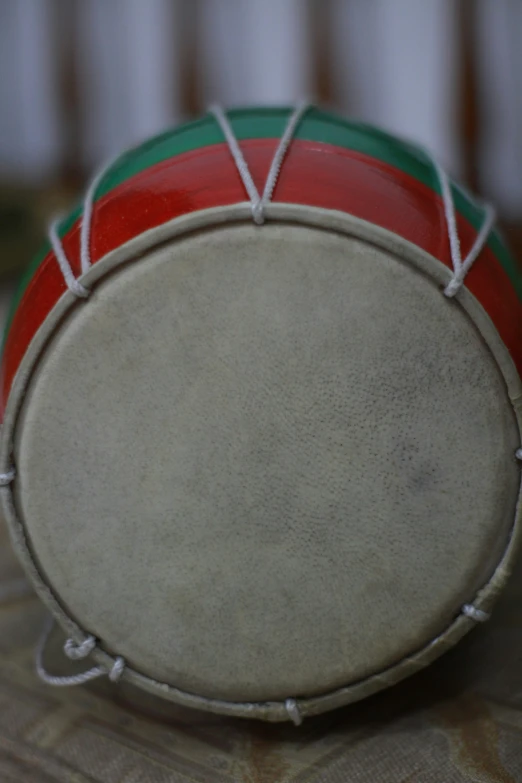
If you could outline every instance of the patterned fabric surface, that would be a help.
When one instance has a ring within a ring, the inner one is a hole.
[[[0,783],[329,783],[522,783],[522,562],[497,607],[493,618],[430,668],[387,692],[339,711],[306,721],[299,729],[290,725],[268,725],[189,712],[139,693],[124,684],[115,687],[106,681],[79,688],[52,688],[39,682],[34,672],[33,653],[47,614],[32,593],[20,593],[21,573],[10,550],[5,529],[0,522],[0,592],[5,593],[0,606]],[[54,632],[46,658],[46,667],[59,675],[81,670],[86,664],[64,663],[61,634]]]

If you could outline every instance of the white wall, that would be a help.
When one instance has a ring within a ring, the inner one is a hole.
[[[180,28],[180,1],[174,0],[77,0],[78,71],[80,106],[83,130],[83,157],[88,166],[110,157],[122,148],[136,143],[180,119],[180,96],[181,74],[177,57],[183,32]]]
[[[522,215],[522,3],[518,0],[477,0],[477,18],[476,42],[481,128],[480,155],[482,164],[480,170],[481,189],[493,200],[507,217],[515,218]]]
[[[461,68],[457,31],[457,0],[315,0],[315,15],[310,14],[313,0],[109,0],[0,0],[0,178],[41,182],[56,175],[67,153],[69,127],[61,92],[64,74],[59,72],[64,41],[73,62],[80,124],[80,159],[88,167],[182,119],[183,91],[187,92],[186,54],[195,61],[202,105],[215,101],[225,104],[290,104],[302,97],[313,98],[316,32],[312,25],[321,13],[326,28],[335,94],[340,109],[427,145],[454,175],[462,174],[460,143],[457,130]],[[483,163],[480,173],[483,187],[509,217],[522,214],[522,0],[473,0],[478,19],[475,35],[482,121],[481,151]]]
[[[291,104],[303,96],[308,97],[312,91],[312,51],[309,18],[309,3],[304,0],[202,0],[199,21],[201,71],[205,104],[216,101],[225,105],[250,104]]]
[[[63,138],[63,128],[57,81],[56,36],[53,14],[54,7],[50,0],[3,0],[0,4],[0,174],[3,178],[41,182],[56,175],[60,163]]]
[[[460,173],[460,153],[457,132],[458,75],[460,71],[458,60],[456,14],[455,0],[332,0],[330,19],[334,78],[340,101],[345,109],[365,120],[398,134],[420,141],[434,152],[444,165],[454,173]]]

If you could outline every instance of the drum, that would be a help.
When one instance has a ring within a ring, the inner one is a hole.
[[[51,228],[49,242],[32,265],[18,295],[4,347],[2,389],[1,494],[14,546],[39,595],[68,636],[66,655],[93,661],[83,677],[60,678],[38,670],[52,684],[72,684],[105,674],[187,706],[233,715],[295,721],[362,698],[426,666],[487,617],[511,570],[520,537],[520,426],[522,410],[522,275],[493,224],[493,213],[452,182],[424,150],[377,130],[311,107],[215,110],[121,155],[94,179],[81,206]]]

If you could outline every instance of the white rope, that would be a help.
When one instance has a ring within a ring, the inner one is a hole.
[[[228,118],[220,106],[214,105],[210,107],[209,112],[214,116],[222,131],[237,169],[251,202],[253,219],[256,224],[262,225],[265,219],[264,210],[271,199],[280,174],[283,162],[300,121],[309,106],[306,102],[300,102],[291,114],[272,160],[265,184],[262,195],[260,195]]]
[[[253,210],[260,200],[260,196],[240,147],[234,133],[231,125],[222,108],[218,105],[214,105],[209,108],[209,112],[214,116],[220,127],[224,135],[239,174],[252,204]]]
[[[216,120],[223,133],[233,159],[251,203],[254,223],[262,225],[265,219],[264,212],[266,205],[270,202],[278,180],[284,160],[299,123],[308,108],[307,102],[300,102],[290,116],[271,163],[262,195],[259,193],[231,125],[223,109],[217,105],[211,106],[209,110]],[[453,274],[443,293],[448,297],[454,297],[462,286],[467,274],[485,246],[494,225],[496,217],[494,209],[489,205],[485,205],[483,222],[471,248],[463,260],[457,225],[456,211],[449,177],[439,164],[427,153],[434,167],[439,181],[449,239]],[[80,259],[81,275],[85,274],[91,266],[90,243],[93,210],[96,192],[103,178],[114,162],[114,158],[100,168],[87,189],[84,200],[80,231]],[[91,292],[75,278],[58,233],[59,219],[55,219],[49,227],[49,239],[67,287],[76,297],[87,298]]]
[[[75,642],[72,638],[67,639],[64,645],[64,652],[69,659],[74,660],[79,660],[88,656],[94,649],[96,645],[96,640],[94,636],[91,635],[86,637],[84,641],[80,643]]]
[[[80,232],[80,266],[82,275],[86,273],[91,266],[90,246],[93,210],[96,192],[102,180],[117,159],[121,157],[121,153],[101,166],[89,185],[84,197],[82,209]],[[58,226],[62,218],[58,217],[52,221],[48,230],[48,237],[68,289],[76,296],[82,298],[87,298],[91,292],[75,278],[58,232]]]
[[[116,158],[112,158],[102,166],[92,180],[87,190],[84,198],[80,237],[80,251],[81,273],[84,274],[88,271],[91,265],[90,248],[90,239],[92,223],[92,215],[95,196],[99,185],[109,169],[120,155]]]
[[[285,708],[289,716],[295,725],[298,726],[302,724],[303,718],[298,705],[295,699],[287,699],[285,702]]]
[[[495,223],[496,215],[494,208],[490,205],[485,205],[483,222],[472,246],[464,259],[462,257],[462,251],[457,226],[456,210],[449,177],[439,164],[431,157],[440,185],[448,234],[453,272],[452,278],[443,293],[450,298],[455,296],[462,286],[467,274],[485,246]]]
[[[10,471],[4,473],[0,473],[0,486],[8,486],[13,482],[16,477],[16,471],[13,467]]]
[[[87,298],[90,292],[80,283],[75,278],[70,264],[65,252],[60,238],[58,234],[58,228],[61,218],[55,218],[49,226],[48,233],[48,237],[64,279],[67,288],[76,296],[80,298]]]
[[[77,686],[106,675],[113,682],[117,682],[121,677],[125,668],[125,660],[121,657],[116,657],[110,670],[103,666],[99,665],[77,675],[65,676],[57,676],[49,674],[45,668],[43,662],[44,652],[54,624],[52,618],[47,624],[37,646],[35,660],[37,673],[40,679],[47,684],[57,687]],[[92,636],[88,636],[83,642],[78,644],[69,638],[65,643],[64,652],[70,660],[78,660],[86,658],[94,649],[97,641]]]
[[[487,622],[490,618],[490,614],[482,610],[477,608],[470,604],[465,604],[462,608],[462,613],[467,617],[477,622]]]
[[[274,155],[266,181],[262,196],[254,211],[254,220],[259,223],[264,222],[264,207],[270,202],[282,167],[283,162],[298,125],[304,114],[310,106],[304,101],[298,104],[291,115],[289,119],[285,130]]]
[[[228,118],[221,107],[214,105],[209,110],[220,126],[241,179],[251,202],[254,222],[260,226],[265,220],[264,209],[271,199],[287,152],[298,125],[308,107],[304,101],[296,106],[290,117],[272,160],[262,195],[260,195]],[[489,205],[485,205],[483,222],[472,246],[463,259],[457,224],[457,218],[450,180],[447,174],[429,152],[425,151],[432,162],[439,181],[448,234],[453,272],[452,278],[444,290],[445,295],[450,298],[456,295],[462,286],[466,276],[486,244],[495,222],[496,217],[494,209]]]

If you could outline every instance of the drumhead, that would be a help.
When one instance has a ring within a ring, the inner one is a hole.
[[[468,290],[451,302],[440,292],[450,273],[440,262],[391,233],[338,212],[286,205],[269,205],[269,221],[261,229],[248,220],[246,205],[200,212],[150,232],[99,261],[85,277],[93,291],[87,303],[65,296],[42,327],[17,377],[6,415],[18,475],[9,511],[14,537],[45,598],[69,633],[93,633],[106,653],[124,657],[129,674],[143,686],[171,698],[211,709],[277,717],[286,698],[301,698],[309,713],[362,696],[428,662],[473,625],[460,611],[467,602],[488,608],[507,572],[518,533],[514,526],[521,473],[513,456],[521,441],[513,399],[522,395],[517,373],[489,318]]]

